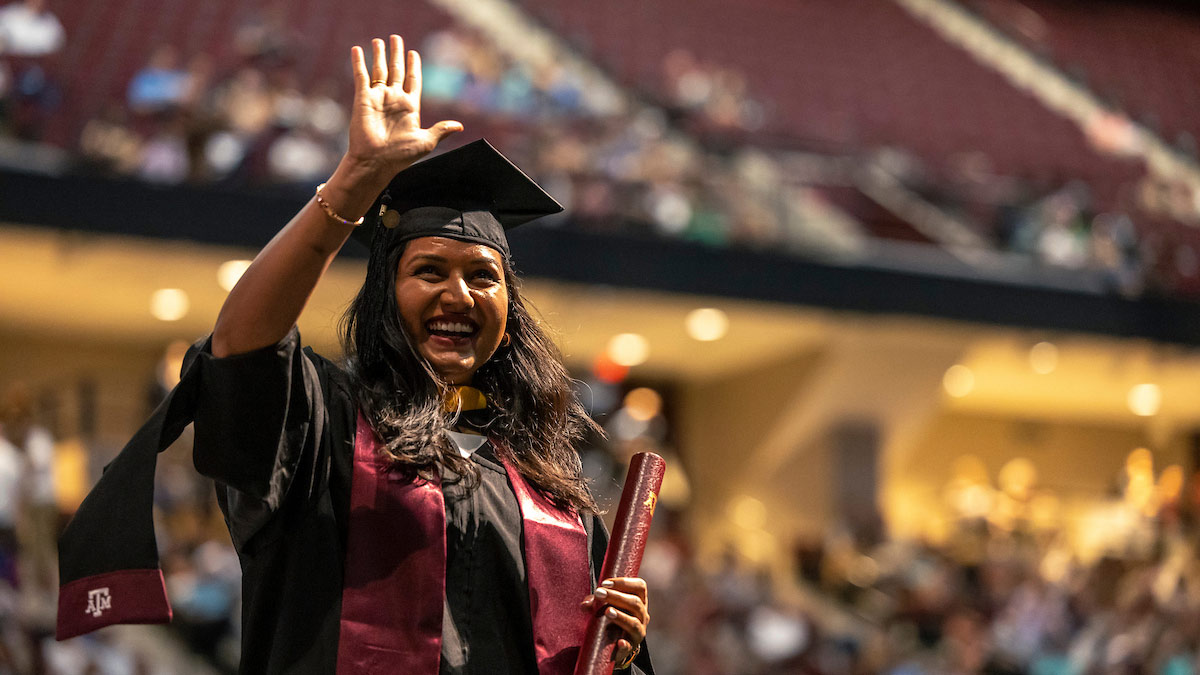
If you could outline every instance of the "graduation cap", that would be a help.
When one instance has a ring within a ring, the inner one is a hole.
[[[508,259],[510,251],[505,231],[537,218],[561,212],[563,207],[483,138],[464,146],[417,163],[396,175],[367,213],[367,222],[355,230],[355,237],[374,251],[391,249],[394,245],[422,236],[438,236],[491,246]]]

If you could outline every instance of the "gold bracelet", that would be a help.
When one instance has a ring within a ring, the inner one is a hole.
[[[355,221],[351,221],[344,218],[337,214],[328,202],[325,201],[321,194],[322,190],[326,185],[326,183],[322,183],[316,187],[315,195],[315,199],[317,203],[330,218],[342,224],[357,227],[364,223],[364,217],[361,217]]]
[[[639,642],[621,664],[618,664],[615,669],[620,670],[629,668],[640,652],[641,645]]]

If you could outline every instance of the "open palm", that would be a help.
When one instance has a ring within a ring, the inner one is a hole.
[[[352,65],[354,76],[355,96],[350,118],[348,153],[357,159],[393,173],[398,172],[432,151],[443,138],[463,128],[458,121],[440,121],[428,128],[422,128],[420,116],[421,76],[420,56],[415,50],[405,53],[402,37],[391,34],[388,44],[377,38],[372,41],[372,57],[369,70],[363,50],[356,45],[352,50]]]

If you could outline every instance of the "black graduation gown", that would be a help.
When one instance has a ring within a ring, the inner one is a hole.
[[[336,664],[356,413],[344,371],[308,349],[301,349],[297,330],[275,346],[219,360],[203,349],[196,356],[199,382],[195,413],[195,461],[197,469],[217,481],[217,495],[243,568],[242,673],[334,673]],[[486,446],[473,456],[481,481],[473,490],[458,482],[445,482],[447,560],[441,674],[536,673],[530,609],[521,544],[522,515],[503,468]],[[590,542],[593,582],[602,562],[608,537],[598,516],[583,518]],[[653,673],[645,647],[631,672]],[[403,609],[380,607],[380,612]]]

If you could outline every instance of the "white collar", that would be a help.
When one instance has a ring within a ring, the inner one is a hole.
[[[447,432],[457,449],[460,455],[464,458],[468,458],[487,442],[487,437],[481,435],[464,433],[448,430]]]

